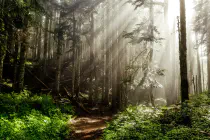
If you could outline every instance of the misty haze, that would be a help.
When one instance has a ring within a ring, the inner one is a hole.
[[[210,0],[204,0],[0,0],[0,139],[5,140],[210,140]]]

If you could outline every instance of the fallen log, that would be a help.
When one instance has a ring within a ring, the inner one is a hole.
[[[43,82],[35,75],[28,69],[26,67],[26,69],[31,75],[35,77],[35,79],[36,79],[44,86],[49,90],[52,90]]]
[[[72,96],[64,86],[64,90],[66,91],[67,96],[72,103],[72,105],[76,105],[75,106],[80,108],[81,109],[85,112],[89,114],[91,114],[91,112],[86,109],[83,104],[78,101],[77,100],[77,99]]]
[[[205,135],[210,137],[210,133],[203,131],[201,131],[199,132]]]

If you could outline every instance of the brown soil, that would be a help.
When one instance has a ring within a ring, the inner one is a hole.
[[[86,117],[79,117],[71,121],[72,125],[74,129],[74,131],[71,137],[71,140],[100,140],[101,137],[104,129],[106,128],[107,124],[107,122],[111,120],[111,117],[109,116],[88,116]]]

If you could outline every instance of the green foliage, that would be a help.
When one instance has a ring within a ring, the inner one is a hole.
[[[210,139],[209,135],[210,131],[210,104],[209,106],[210,100],[207,95],[208,94],[204,93],[199,95],[193,96],[190,102],[186,103],[181,106],[174,106],[157,109],[140,105],[136,107],[129,107],[123,112],[117,115],[114,119],[109,125],[107,129],[105,129],[103,137],[104,140],[125,140],[129,139],[148,140],[199,140]]]
[[[114,121],[110,123],[108,127],[104,132],[104,139],[106,140],[110,140],[114,139],[118,140],[127,139],[149,139],[162,138],[163,136],[163,134],[159,133],[161,129],[161,125],[155,122],[157,118],[161,112],[158,110],[154,109],[144,106],[140,106],[134,107],[130,106],[123,112],[118,115]]]
[[[37,140],[41,140],[64,139],[70,134],[70,129],[67,125],[67,121],[70,119],[74,112],[72,106],[68,104],[62,105],[56,105],[53,100],[51,96],[47,95],[43,95],[39,96],[35,95],[33,96],[29,91],[25,91],[20,94],[13,93],[9,94],[0,94],[0,119],[0,139],[21,140],[26,140],[30,139]]]
[[[194,96],[191,97],[192,102],[190,104],[193,106],[199,107],[200,106],[210,105],[210,100],[208,96],[206,95],[209,93],[205,92],[207,93],[202,93],[198,95]]]
[[[170,131],[167,132],[165,138],[165,139],[172,140],[170,139],[177,140],[190,140],[194,139],[194,140],[196,139],[197,140],[201,139],[200,140],[205,138],[204,135],[203,137],[201,133],[200,135],[198,130],[197,132],[196,130],[192,128],[186,127],[182,126],[184,127],[176,127]]]

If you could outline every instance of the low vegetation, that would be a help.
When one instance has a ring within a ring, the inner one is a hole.
[[[72,116],[74,112],[72,106],[69,104],[58,104],[54,103],[54,101],[51,96],[47,95],[35,95],[27,91],[25,91],[20,94],[15,93],[7,94],[0,93],[0,139],[15,140],[62,140],[68,137],[70,133],[71,129],[67,122]]]
[[[126,140],[130,139],[147,140],[205,140],[210,139],[210,100],[207,94],[205,93],[191,97],[190,102],[186,103],[182,107],[179,105],[175,106],[158,108],[154,108],[148,107],[141,105],[135,107],[131,106],[129,107],[123,112],[117,115],[113,121],[109,125],[107,129],[105,129],[103,137],[104,140]]]

